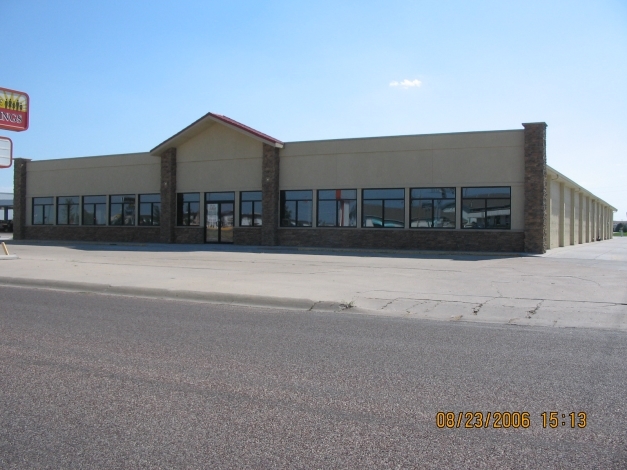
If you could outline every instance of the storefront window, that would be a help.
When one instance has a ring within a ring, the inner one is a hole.
[[[404,228],[405,210],[404,189],[364,189],[362,192],[362,227],[369,228]]]
[[[131,225],[135,225],[135,195],[117,195],[115,196],[110,196],[110,206],[109,210],[110,218],[110,225],[123,225],[127,226]]]
[[[302,191],[281,191],[281,227],[312,227],[312,190],[304,190]]]
[[[182,226],[199,226],[200,221],[199,216],[200,200],[199,193],[179,193],[177,196],[177,225]]]
[[[455,188],[415,188],[411,189],[410,216],[410,227],[415,228],[455,228],[456,213]]]
[[[83,196],[83,218],[82,225],[106,225],[106,196]]]
[[[74,197],[57,197],[57,225],[79,225],[79,196]]]
[[[54,202],[53,197],[38,197],[33,199],[33,206],[32,221],[33,225],[44,225],[53,224]]]
[[[357,209],[357,190],[341,190],[318,190],[317,226],[322,227],[356,227]]]
[[[240,193],[240,226],[262,226],[262,191],[244,191]]]
[[[462,205],[461,226],[465,229],[511,229],[511,187],[476,187],[474,188],[462,188]]]
[[[161,204],[161,198],[160,194],[144,194],[139,196],[139,226],[160,226]]]

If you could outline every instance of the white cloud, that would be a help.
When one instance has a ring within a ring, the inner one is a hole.
[[[401,87],[406,89],[409,88],[415,87],[419,87],[423,84],[422,83],[421,81],[416,79],[412,80],[404,79],[406,80],[400,81],[402,82],[394,81],[390,82],[389,86],[392,87]]]

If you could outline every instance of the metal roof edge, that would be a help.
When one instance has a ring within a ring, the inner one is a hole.
[[[334,142],[343,141],[361,140],[388,139],[395,138],[416,137],[439,136],[451,135],[468,134],[481,134],[494,133],[517,132],[524,132],[524,129],[505,129],[501,130],[475,131],[444,132],[442,133],[416,134],[403,134],[397,135],[377,136],[355,137],[328,139],[305,140],[297,141],[289,141],[283,143],[285,144],[310,143]]]

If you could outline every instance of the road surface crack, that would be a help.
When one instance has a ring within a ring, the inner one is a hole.
[[[543,300],[540,300],[538,304],[531,310],[529,310],[527,315],[526,316],[527,319],[531,319],[533,315],[535,315],[543,302],[544,302],[544,298]]]
[[[393,299],[387,303],[378,310],[383,310],[389,306],[397,300],[399,299]]]

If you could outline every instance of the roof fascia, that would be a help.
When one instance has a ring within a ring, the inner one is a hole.
[[[592,193],[558,171],[546,164],[547,171],[551,176],[552,180],[564,183],[569,187],[573,188],[594,200],[607,206],[614,212],[617,212],[617,209],[608,203]]]

